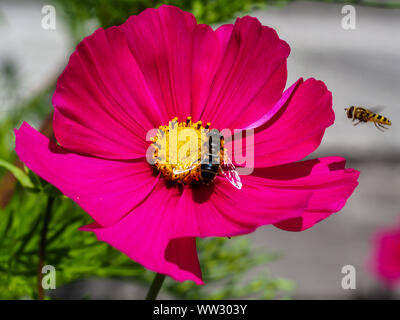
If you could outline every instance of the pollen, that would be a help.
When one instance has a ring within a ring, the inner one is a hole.
[[[202,121],[192,122],[192,118],[188,116],[185,121],[178,122],[178,116],[169,121],[168,125],[160,125],[155,135],[151,138],[153,150],[152,158],[154,167],[160,172],[163,177],[169,180],[183,184],[188,184],[194,181],[199,181],[201,178],[201,162],[204,156],[208,154],[208,146],[209,138],[207,134],[210,130],[210,122],[203,126]]]

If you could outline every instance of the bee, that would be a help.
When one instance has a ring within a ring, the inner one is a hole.
[[[204,157],[195,161],[190,167],[185,170],[173,170],[176,175],[193,169],[200,166],[200,181],[206,185],[210,184],[215,180],[216,176],[220,173],[234,186],[238,189],[242,189],[242,185],[239,174],[237,172],[225,149],[223,160],[220,159],[220,151],[223,147],[224,139],[223,135],[216,129],[213,129],[206,133],[208,138],[207,143],[208,147]]]
[[[364,108],[355,106],[351,106],[347,108],[345,108],[346,114],[349,119],[353,119],[353,123],[356,119],[357,120],[359,121],[353,125],[356,126],[362,122],[366,123],[367,122],[373,122],[376,127],[381,131],[384,131],[380,129],[389,129],[385,126],[391,126],[391,121],[385,117],[376,113],[374,113],[371,108],[371,110]]]

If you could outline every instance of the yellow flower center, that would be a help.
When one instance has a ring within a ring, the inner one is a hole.
[[[210,153],[219,151],[218,157],[213,157],[213,161],[223,159],[223,139],[220,140],[219,150],[210,150],[210,122],[203,127],[201,120],[193,124],[191,117],[187,117],[186,121],[178,122],[178,118],[176,117],[166,125],[159,126],[156,135],[151,138],[152,144],[154,151],[152,156],[155,168],[167,179],[183,184],[187,184],[193,181],[197,181],[202,180],[202,163],[206,163],[210,158]]]

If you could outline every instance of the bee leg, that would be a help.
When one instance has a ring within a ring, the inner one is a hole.
[[[361,123],[362,121],[358,120],[360,121],[356,123],[353,125],[355,126]]]

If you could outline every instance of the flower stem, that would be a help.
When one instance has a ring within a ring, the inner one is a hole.
[[[165,275],[158,273],[157,273],[150,287],[146,296],[145,300],[156,300],[156,298],[158,294],[165,279]]]
[[[42,285],[42,281],[43,277],[42,270],[44,264],[46,251],[46,242],[48,226],[50,221],[52,208],[54,201],[54,197],[50,196],[48,196],[46,208],[41,236],[39,247],[39,260],[37,274],[37,278],[38,300],[43,300],[44,298],[44,290]]]

